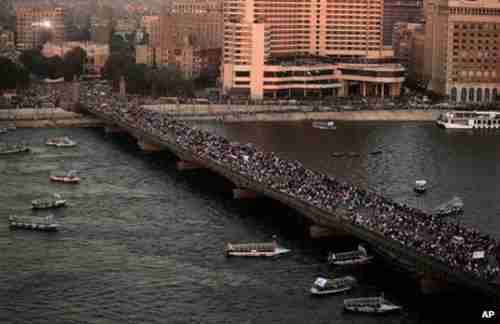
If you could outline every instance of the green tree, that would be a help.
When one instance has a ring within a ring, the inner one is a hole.
[[[29,72],[42,78],[46,78],[48,75],[48,66],[45,58],[44,58],[39,50],[28,50],[21,53],[20,58],[20,62],[27,68]]]
[[[66,81],[70,81],[74,79],[75,75],[78,76],[82,75],[85,71],[85,65],[87,58],[87,53],[80,47],[76,47],[70,51],[65,54],[63,60],[65,69],[64,76]]]
[[[2,76],[0,79],[0,90],[10,89],[14,89],[18,87],[22,87],[26,86],[29,82],[29,73],[27,69],[20,65],[13,62],[9,58],[0,57],[0,75]]]
[[[133,56],[127,55],[123,55],[119,53],[112,53],[109,57],[103,69],[103,76],[107,79],[113,82],[113,86],[116,88],[118,87],[118,83],[121,77],[125,75],[125,71],[131,66],[135,64]]]
[[[65,70],[64,62],[63,61],[60,56],[55,56],[45,59],[45,60],[47,67],[47,76],[52,79],[56,79],[64,76]]]

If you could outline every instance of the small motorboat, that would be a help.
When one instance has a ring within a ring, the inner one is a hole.
[[[17,130],[17,128],[15,124],[14,123],[10,123],[12,124],[7,125],[6,129],[8,130],[6,131],[13,131]]]
[[[314,128],[328,130],[335,130],[336,128],[335,122],[333,121],[316,121],[312,123],[312,125]]]
[[[9,226],[12,228],[19,228],[36,230],[49,231],[57,231],[59,226],[58,222],[55,222],[52,214],[44,217],[36,216],[21,216],[13,215],[9,216]]]
[[[55,182],[72,183],[79,183],[81,179],[76,175],[76,171],[74,170],[72,170],[67,173],[62,175],[52,175],[50,176],[50,180]]]
[[[7,133],[8,131],[9,130],[5,127],[1,127],[0,130],[0,134]]]
[[[372,297],[352,298],[344,300],[344,308],[349,311],[365,313],[377,313],[379,314],[392,312],[397,311],[402,309],[402,306],[397,305],[389,301],[382,296],[378,297]]]
[[[62,207],[66,205],[66,200],[62,199],[60,195],[58,194],[54,194],[53,197],[49,198],[42,198],[36,199],[32,201],[32,208],[35,209],[45,209]]]
[[[375,150],[373,151],[372,151],[368,154],[373,155],[378,155],[383,153],[382,150]]]
[[[21,144],[16,144],[12,145],[8,145],[1,148],[0,149],[0,155],[5,155],[21,153],[26,153],[31,151],[31,150],[28,146]]]
[[[416,183],[415,184],[414,191],[418,193],[422,193],[426,192],[427,189],[426,184],[427,186],[427,181],[425,180],[418,180],[414,182]]]
[[[47,139],[46,145],[58,147],[72,147],[76,146],[76,142],[67,137],[61,137],[57,138],[52,138],[48,140]]]
[[[349,152],[346,154],[350,157],[359,157],[360,155],[360,153],[356,152]]]
[[[463,202],[460,198],[455,196],[449,201],[435,208],[433,215],[440,217],[452,216],[457,215],[463,213],[464,209],[463,210],[464,204]]]
[[[275,241],[268,243],[247,243],[237,244],[227,243],[225,250],[225,254],[227,257],[232,256],[257,257],[270,257],[277,256],[283,254],[289,253],[290,250],[279,246]]]
[[[344,152],[333,152],[332,155],[332,157],[341,157],[345,156],[346,153]]]
[[[367,263],[373,259],[373,256],[368,255],[366,249],[362,245],[358,245],[358,250],[339,253],[331,253],[328,258],[328,261],[330,264],[343,266],[346,265],[356,265],[363,264]]]
[[[311,294],[316,295],[320,295],[333,294],[341,292],[350,290],[357,284],[357,280],[351,276],[342,277],[333,279],[319,277],[314,281],[313,285],[310,290]]]

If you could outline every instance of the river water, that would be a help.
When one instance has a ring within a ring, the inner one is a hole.
[[[236,201],[231,198],[231,183],[205,171],[177,173],[174,157],[167,153],[143,154],[127,137],[107,136],[99,129],[25,129],[0,136],[3,142],[25,141],[33,145],[33,153],[0,158],[0,234],[0,323],[359,323],[441,323],[460,318],[462,323],[477,323],[481,321],[481,311],[495,307],[489,302],[467,292],[428,297],[421,296],[414,281],[381,263],[350,271],[334,269],[325,264],[327,251],[354,247],[356,242],[341,240],[311,241],[304,232],[301,216],[271,200]],[[277,152],[285,157],[301,159],[306,166],[342,177],[422,208],[431,208],[456,194],[464,200],[466,213],[460,220],[500,237],[499,198],[499,179],[500,146],[497,133],[448,133],[429,124],[398,123],[390,124],[339,124],[338,131],[319,131],[304,123],[284,124],[206,124],[201,126],[236,140],[254,142],[263,149]],[[43,233],[9,229],[6,220],[9,214],[30,214],[30,200],[56,192],[69,201],[69,206],[54,213],[63,228],[57,233]],[[283,245],[292,249],[291,255],[276,259],[226,259],[223,254],[224,244],[229,241],[269,241],[274,234]],[[343,298],[382,294],[405,307],[403,312],[387,316],[359,316],[341,311]],[[312,298],[307,291],[317,275],[340,275],[349,273],[357,275],[361,285],[350,293],[322,298]],[[51,172],[78,169],[83,181],[78,185],[51,184],[47,178]],[[80,144],[75,148],[57,149],[43,145],[48,137],[69,135]],[[413,182],[419,178],[427,179],[431,187],[427,194],[417,199],[412,190]],[[360,158],[331,158],[331,153],[337,151],[360,152]],[[375,149],[383,151],[378,155],[368,155]]]

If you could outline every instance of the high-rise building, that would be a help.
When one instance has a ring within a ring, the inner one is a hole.
[[[65,10],[60,7],[18,7],[16,10],[16,22],[17,40],[16,44],[19,49],[30,49],[39,47],[48,41],[59,43],[65,41]]]
[[[90,37],[91,41],[101,44],[109,44],[111,39],[111,35],[113,26],[113,11],[111,7],[101,3],[99,1],[96,5],[96,10],[95,14],[91,16],[90,29]]]
[[[500,2],[496,0],[431,0],[427,2],[425,46],[425,76],[429,83],[429,88],[436,93],[449,96],[453,100],[461,102],[479,102],[490,101],[497,96],[500,86],[500,60],[499,56],[500,36]]]
[[[423,32],[423,25],[416,23],[401,22],[397,22],[394,26],[394,30],[392,34],[392,48],[393,48],[395,57],[407,68],[409,67],[411,53],[413,45],[413,39],[418,32]]]
[[[392,39],[392,33],[393,33],[395,24],[399,22],[406,23],[421,23],[424,17],[423,2],[422,0],[384,0],[384,8],[383,31],[384,45],[391,45]]]
[[[226,93],[235,91],[257,99],[270,96],[292,95],[297,92],[306,95],[346,95],[351,94],[389,96],[399,95],[404,69],[398,64],[387,64],[392,58],[392,51],[383,46],[383,0],[224,0],[224,9],[223,87]]]

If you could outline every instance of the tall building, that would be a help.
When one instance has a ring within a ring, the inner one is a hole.
[[[392,37],[392,32],[393,34],[395,24],[399,22],[408,23],[421,23],[424,17],[423,2],[422,0],[384,0],[384,10],[383,31],[384,45],[391,45]]]
[[[393,48],[395,57],[407,68],[409,67],[411,53],[413,49],[413,40],[417,33],[423,32],[423,25],[416,23],[401,22],[397,22],[394,26],[394,30],[392,36],[392,48]]]
[[[57,44],[48,42],[49,43],[45,43],[42,49],[42,53],[45,57],[49,57],[58,56],[62,58],[66,55],[66,53],[78,47],[79,47],[85,51],[87,55],[86,58],[85,67],[88,72],[100,74],[110,54],[109,44],[99,44],[91,42],[66,42]]]
[[[15,45],[14,40],[14,32],[10,31],[11,30],[4,29],[0,25],[0,50],[2,50],[6,48],[14,48]]]
[[[496,0],[431,0],[427,3],[425,51],[425,76],[429,82],[429,88],[438,94],[447,95],[453,100],[461,102],[479,102],[490,101],[497,96],[500,86],[500,63],[499,59],[500,31],[500,2]]]
[[[113,11],[111,7],[98,2],[96,5],[96,10],[95,14],[91,16],[90,21],[90,37],[91,41],[101,44],[108,44],[110,43],[113,25]]]
[[[59,43],[65,41],[65,10],[60,7],[18,7],[16,10],[16,24],[17,40],[16,44],[19,49],[28,49],[37,48],[47,41]]]
[[[309,95],[346,95],[350,94],[388,96],[399,95],[404,69],[398,64],[390,64],[393,52],[383,46],[383,0],[241,0],[224,0],[224,29],[223,86],[226,93],[237,92],[255,99],[298,94]]]

